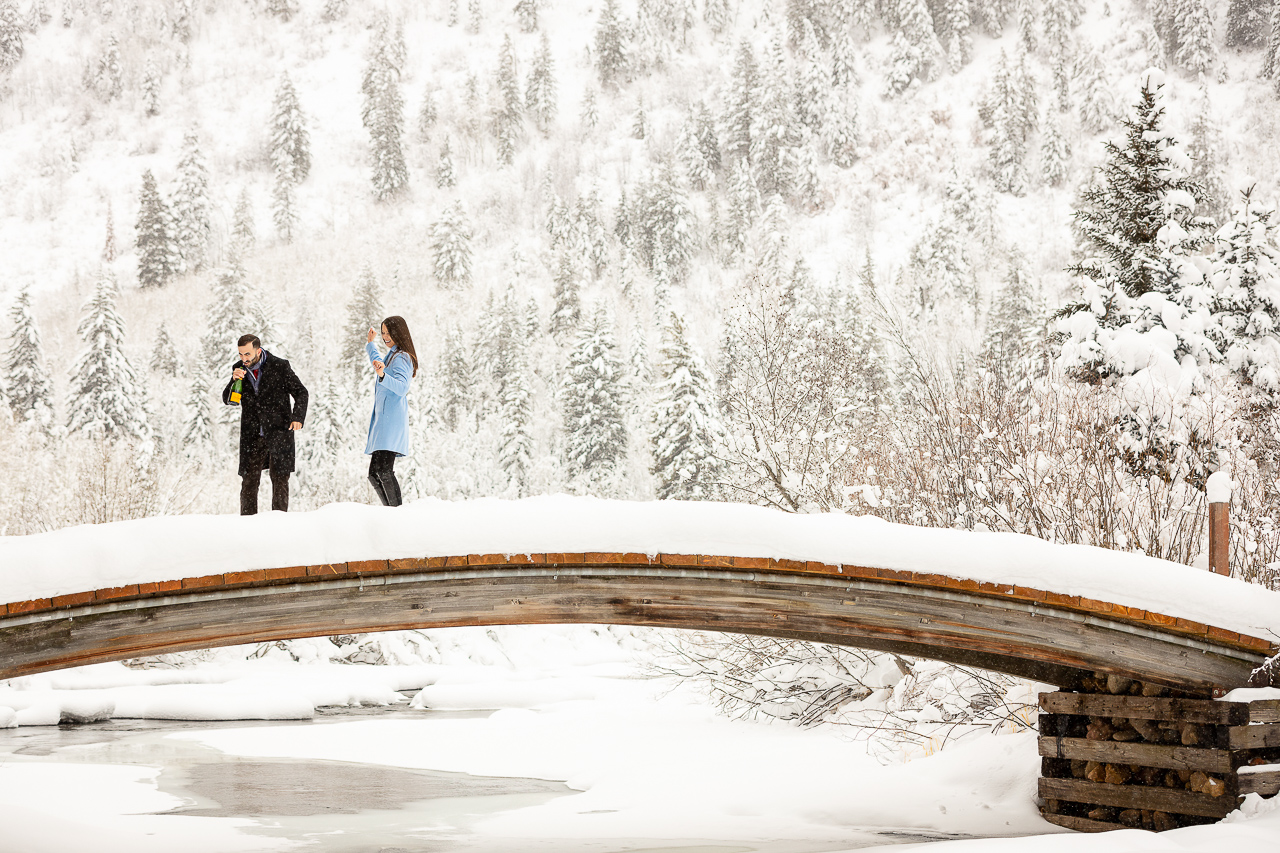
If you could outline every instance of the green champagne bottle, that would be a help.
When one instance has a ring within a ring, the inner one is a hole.
[[[229,397],[231,404],[239,404],[241,400],[242,380],[240,379],[235,379]]]

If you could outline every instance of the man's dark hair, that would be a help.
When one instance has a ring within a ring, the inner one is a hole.
[[[250,334],[244,334],[239,339],[237,345],[238,347],[250,344],[256,348],[261,348],[261,341],[256,335]]]

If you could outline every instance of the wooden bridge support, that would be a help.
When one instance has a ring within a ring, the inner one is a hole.
[[[1084,832],[1136,828],[1160,831],[1191,825],[1216,822],[1238,807],[1244,794],[1255,792],[1267,797],[1280,793],[1280,700],[1226,702],[1172,692],[1165,688],[1101,674],[1085,686],[1100,692],[1058,692],[1041,694],[1039,753],[1042,757],[1042,777],[1039,782],[1043,817],[1052,823]]]

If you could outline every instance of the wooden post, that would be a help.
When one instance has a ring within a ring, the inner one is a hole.
[[[1211,571],[1224,575],[1230,576],[1229,557],[1229,502],[1215,502],[1209,504],[1209,563]]]

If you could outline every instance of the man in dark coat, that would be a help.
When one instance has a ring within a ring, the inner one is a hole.
[[[257,514],[258,492],[263,468],[269,469],[272,486],[272,510],[287,511],[289,499],[289,476],[295,468],[295,444],[293,432],[302,428],[308,405],[308,394],[287,360],[276,357],[261,347],[260,338],[247,333],[238,340],[239,360],[233,366],[233,376],[222,393],[224,404],[236,405],[230,397],[236,380],[241,380],[241,419],[238,474],[242,477],[241,515]]]

